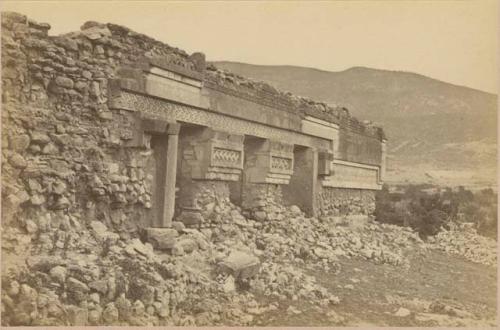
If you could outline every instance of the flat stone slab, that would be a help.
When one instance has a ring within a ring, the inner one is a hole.
[[[176,229],[170,228],[154,228],[150,227],[145,229],[146,237],[147,241],[152,244],[153,248],[159,250],[169,250],[173,248],[176,242],[176,237],[179,235]]]
[[[232,251],[228,257],[227,257],[219,263],[219,272],[223,273],[230,274],[237,279],[244,279],[249,278],[255,276],[258,272],[260,268],[260,262],[258,258],[254,256],[241,251]]]
[[[177,220],[183,223],[187,226],[199,225],[200,224],[204,221],[203,217],[199,211],[184,210],[178,218]]]

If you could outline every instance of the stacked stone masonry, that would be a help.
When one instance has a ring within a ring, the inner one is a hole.
[[[35,224],[39,231],[38,240],[58,243],[45,246],[47,250],[64,248],[78,238],[67,237],[60,229],[61,224],[87,226],[93,221],[102,222],[122,237],[136,237],[143,229],[171,227],[173,221],[184,219],[187,225],[208,221],[205,206],[215,202],[209,199],[231,200],[257,219],[276,219],[278,205],[299,205],[309,215],[371,214],[373,210],[373,192],[381,187],[385,165],[385,138],[382,130],[352,118],[347,109],[314,101],[277,90],[265,83],[254,81],[220,70],[207,63],[202,53],[190,54],[118,25],[87,22],[76,32],[58,36],[49,36],[49,24],[38,23],[16,13],[3,13],[2,18],[2,223]],[[356,169],[340,172],[340,166]],[[300,204],[293,198],[301,195]]]

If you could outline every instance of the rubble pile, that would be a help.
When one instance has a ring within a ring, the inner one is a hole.
[[[314,262],[316,266],[320,266],[325,271],[335,270],[338,257],[358,257],[380,263],[386,263],[408,267],[408,261],[404,256],[404,250],[418,245],[422,247],[424,246],[418,235],[409,229],[396,226],[378,224],[361,217],[358,222],[352,219],[336,217],[306,218],[295,205],[282,211],[284,215],[282,221],[269,221],[253,225],[260,228],[255,241],[259,249],[263,251],[264,255],[270,259],[277,260],[288,260],[303,264],[310,264]]]
[[[286,208],[282,203],[279,195],[273,198],[269,196],[263,200],[259,199],[260,207],[249,210],[244,210],[230,202],[229,197],[211,196],[209,191],[204,191],[202,198],[198,198],[204,219],[212,228],[212,232],[217,240],[225,241],[228,247],[242,243],[250,249],[255,255],[262,256],[269,260],[280,261],[285,260],[300,264],[315,265],[326,271],[336,270],[336,261],[340,256],[351,257],[359,257],[379,263],[408,266],[408,262],[404,257],[404,249],[416,247],[425,248],[425,244],[412,229],[393,225],[376,223],[366,216],[334,217],[336,216],[306,217],[299,207],[292,205]]]
[[[28,238],[31,243],[31,254],[23,268],[14,273],[4,273],[3,284],[6,289],[2,295],[3,325],[167,325],[250,324],[256,314],[276,309],[280,302],[293,302],[305,299],[313,304],[325,307],[339,303],[339,298],[332,292],[317,284],[314,277],[305,273],[306,269],[339,272],[338,257],[359,257],[373,261],[406,266],[403,249],[421,243],[413,232],[396,226],[381,225],[368,221],[354,225],[348,219],[332,218],[306,218],[299,208],[294,206],[275,209],[281,220],[258,220],[244,218],[239,207],[231,203],[228,198],[216,198],[203,205],[202,212],[210,220],[195,228],[177,221],[173,223],[170,249],[154,251],[152,245],[137,238],[121,237],[101,222],[92,221],[85,227],[60,224],[59,231],[42,239],[41,233],[17,232],[10,234]],[[256,302],[256,297],[267,297],[271,303],[260,307]],[[20,249],[14,244],[3,246],[14,253]],[[193,310],[192,306],[202,306],[209,297],[212,302]]]
[[[426,244],[409,228],[377,223],[365,217],[333,217],[307,218],[297,206],[286,207],[274,205],[273,211],[277,216],[257,220],[243,215],[249,215],[226,197],[208,198],[201,205],[204,222],[197,226],[188,226],[175,220],[168,239],[167,249],[154,250],[153,245],[138,238],[121,237],[101,222],[92,221],[85,227],[63,222],[55,233],[44,238],[42,231],[12,230],[3,231],[4,251],[13,254],[24,254],[31,245],[31,254],[23,268],[17,268],[17,272],[5,272],[3,277],[2,312],[4,325],[176,325],[250,325],[256,315],[279,309],[280,304],[290,304],[304,300],[325,309],[341,302],[335,294],[318,284],[315,277],[308,274],[307,270],[335,273],[341,272],[339,258],[360,258],[376,263],[387,263],[408,269],[410,263],[405,256],[407,251],[429,247],[463,255],[470,260],[491,265],[495,263],[495,242],[480,236],[471,228],[464,226],[440,233]]]
[[[441,250],[447,253],[456,254],[460,255],[473,262],[479,263],[491,266],[495,266],[497,263],[496,248],[497,250],[497,242],[493,239],[479,235],[475,229],[471,224],[463,223],[465,224],[450,224],[450,230],[442,230],[435,236],[428,239],[431,248]]]
[[[75,250],[62,253],[35,255],[29,257],[23,269],[17,268],[17,272],[4,273],[2,281],[5,289],[2,293],[2,325],[165,325],[169,324],[182,325],[202,325],[237,322],[235,324],[245,324],[242,312],[228,315],[223,315],[224,305],[231,302],[231,297],[239,294],[234,286],[230,291],[219,283],[213,271],[217,268],[212,246],[202,234],[194,235],[189,231],[179,236],[177,244],[185,246],[185,256],[155,253],[151,244],[142,242],[137,238],[126,240],[108,238],[115,236],[110,232],[100,232],[101,237],[108,236],[103,242],[95,233],[85,239],[87,247],[91,246],[92,252]],[[236,265],[239,273],[246,265]],[[217,270],[218,275],[226,275],[225,270]],[[187,242],[194,242],[189,249]],[[208,298],[214,300],[209,303],[205,302]],[[226,258],[222,257],[222,265]]]

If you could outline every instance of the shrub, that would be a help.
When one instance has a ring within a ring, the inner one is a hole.
[[[377,193],[375,215],[377,221],[403,226],[410,226],[419,233],[422,238],[436,234],[449,222],[472,222],[479,233],[497,239],[497,197],[491,188],[474,193],[461,187],[454,193],[449,187],[442,193],[429,193],[423,190],[430,187],[422,185],[409,185],[404,188],[404,193],[391,194],[387,186]]]

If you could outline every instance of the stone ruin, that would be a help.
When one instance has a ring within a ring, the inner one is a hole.
[[[107,245],[120,239],[133,239],[138,245],[127,252],[149,255],[137,239],[149,243],[157,250],[175,255],[180,251],[175,239],[182,228],[208,229],[221,222],[219,205],[231,205],[231,218],[236,222],[246,218],[263,223],[278,222],[289,216],[304,212],[306,217],[369,216],[375,209],[375,192],[382,188],[386,164],[386,140],[382,129],[357,121],[345,108],[335,107],[277,90],[268,84],[254,81],[218,69],[206,62],[203,53],[188,53],[118,25],[86,22],[80,31],[57,36],[49,36],[49,24],[35,22],[18,13],[2,13],[2,204],[3,250],[14,251],[18,262],[24,262],[21,245],[32,246],[28,255],[65,254],[78,244],[81,251],[89,250],[80,239],[89,227],[102,244],[101,249],[114,251]],[[61,261],[43,267],[57,278]],[[90,289],[74,279],[65,284]],[[291,213],[282,212],[283,205],[290,207]],[[192,246],[184,242],[183,250],[192,250]]]
[[[189,54],[118,25],[86,22],[78,32],[57,36],[48,36],[49,25],[37,23],[18,14],[4,14],[2,18],[3,148],[3,223],[8,224],[16,218],[41,218],[49,214],[77,221],[82,218],[96,219],[132,236],[144,230],[149,235],[167,235],[158,228],[169,229],[176,218],[189,226],[203,226],[206,221],[200,211],[200,192],[207,190],[215,198],[228,198],[251,216],[262,221],[276,220],[268,206],[274,201],[297,206],[309,215],[370,215],[374,209],[374,193],[382,186],[385,169],[385,139],[382,129],[361,123],[350,115],[345,108],[336,108],[276,90],[271,86],[219,70],[206,63],[203,53]]]

